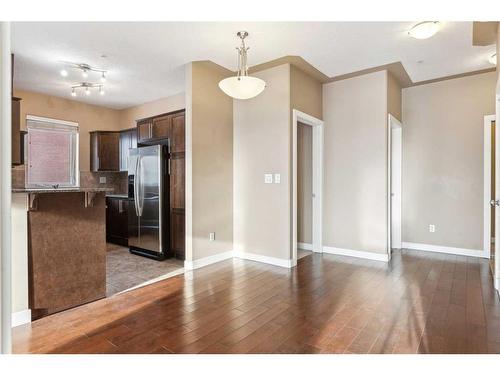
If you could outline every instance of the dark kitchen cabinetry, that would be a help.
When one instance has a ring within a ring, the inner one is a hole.
[[[106,197],[106,241],[123,246],[128,246],[128,198],[112,197]]]
[[[171,118],[170,139],[170,156],[171,160],[170,177],[170,211],[171,233],[171,244],[172,250],[177,258],[181,259],[185,259],[185,112],[175,113]]]
[[[23,148],[20,141],[23,141],[23,137],[21,137],[20,124],[20,117],[21,119],[20,111],[21,99],[16,97],[12,97],[11,116],[12,127],[11,130],[11,143],[12,147],[11,154],[12,161],[10,162],[14,165],[18,165],[23,164],[24,161]]]
[[[170,244],[173,255],[180,259],[185,259],[185,110],[180,110],[137,121],[138,144],[150,145],[168,142],[170,146],[170,185],[169,198]]]
[[[119,132],[109,131],[96,131],[90,132],[91,162],[91,171],[95,172],[102,171],[120,171],[120,157],[119,153],[120,149],[120,136]]]
[[[120,152],[119,150],[120,156],[120,171],[128,171],[128,161],[129,149],[133,148],[137,148],[137,131],[136,127],[131,129],[125,130],[120,132]]]
[[[11,54],[11,163],[14,165],[20,165],[24,163],[24,149],[23,145],[24,139],[22,136],[20,128],[21,126],[21,98],[15,97],[13,95],[14,71],[14,56],[15,55]]]
[[[137,133],[138,143],[142,143],[151,139],[152,137],[152,119],[144,119],[146,120],[141,120],[137,122]]]
[[[151,139],[161,139],[170,138],[171,121],[172,117],[171,115],[164,115],[157,117],[153,118],[152,122]]]
[[[185,110],[173,112],[145,119],[137,120],[138,144],[152,144],[166,139],[170,139],[171,143],[174,141],[175,135],[171,133],[177,128],[177,133],[179,133],[179,128],[184,127],[185,119]]]

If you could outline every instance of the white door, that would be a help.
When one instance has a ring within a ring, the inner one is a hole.
[[[391,202],[391,247],[397,249],[401,249],[402,245],[402,237],[401,233],[402,227],[402,199],[401,195],[402,185],[401,179],[402,157],[402,127],[397,127],[393,125],[391,128]]]

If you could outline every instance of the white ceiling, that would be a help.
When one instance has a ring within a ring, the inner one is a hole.
[[[328,76],[336,76],[386,64],[401,61],[414,82],[493,67],[486,59],[495,52],[495,46],[479,47],[472,46],[472,22],[442,22],[442,30],[431,39],[417,40],[407,36],[407,29],[417,22],[321,22],[231,23],[161,22],[147,23],[139,22],[29,23],[17,22],[12,24],[12,49],[16,56],[15,69],[15,87],[70,98],[70,84],[82,80],[79,72],[72,70],[67,78],[60,77],[61,61],[85,63],[109,70],[105,97],[94,94],[89,97],[78,96],[76,100],[116,108],[132,106],[184,91],[184,64],[197,60],[210,60],[234,71],[236,63],[235,47],[239,44],[234,34],[239,30],[247,30],[250,34],[247,43],[250,47],[248,65],[255,65],[287,55],[299,55]],[[89,76],[88,81],[98,82],[99,78],[98,74]]]

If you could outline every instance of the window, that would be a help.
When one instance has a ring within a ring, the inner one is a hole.
[[[26,119],[27,120],[26,153],[26,188],[44,189],[49,188],[79,188],[79,168],[78,151],[79,143],[78,124],[73,122],[52,119],[28,115]]]

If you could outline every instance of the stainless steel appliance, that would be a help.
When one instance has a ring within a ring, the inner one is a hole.
[[[169,190],[168,151],[168,145],[153,145],[129,150],[128,177],[129,207],[128,212],[129,234],[129,244],[130,252],[160,260],[170,255],[169,227],[168,218]]]

